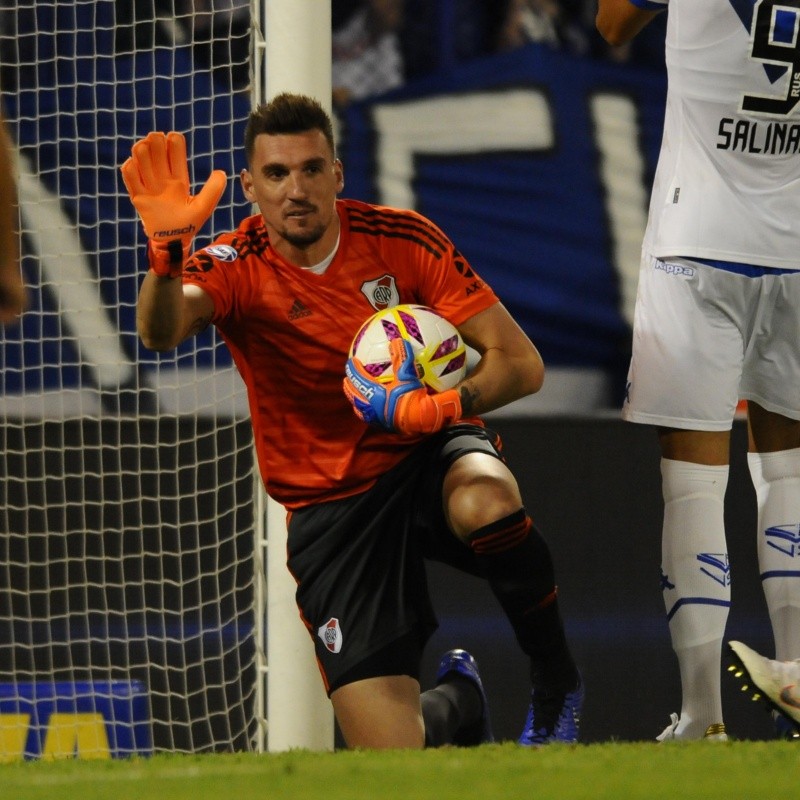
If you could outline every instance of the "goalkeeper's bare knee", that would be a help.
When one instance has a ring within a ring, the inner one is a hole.
[[[485,453],[467,453],[457,460],[450,468],[444,482],[443,495],[446,516],[451,529],[456,536],[466,543],[473,532],[513,513],[522,507],[522,501],[518,485],[512,473],[502,461]]]

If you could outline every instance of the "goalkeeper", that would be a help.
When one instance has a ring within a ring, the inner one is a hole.
[[[180,133],[152,133],[134,145],[121,173],[148,237],[148,270],[141,285],[137,311],[138,330],[145,347],[166,352],[212,323],[225,341],[247,388],[259,468],[268,494],[288,510],[288,566],[298,585],[296,596],[302,619],[314,640],[321,673],[347,746],[372,748],[478,744],[492,738],[486,697],[474,659],[461,649],[442,657],[435,688],[420,694],[419,674],[422,650],[437,624],[427,587],[424,559],[436,559],[488,580],[530,662],[531,702],[519,741],[524,746],[576,741],[584,688],[564,636],[549,548],[526,512],[516,480],[502,458],[499,439],[476,416],[539,390],[544,377],[540,353],[440,229],[418,213],[337,198],[344,185],[343,166],[336,156],[330,118],[315,100],[285,93],[252,112],[245,133],[246,167],[239,176],[244,195],[260,211],[194,254],[191,240],[210,216],[226,186],[226,176],[217,170],[195,196],[191,195],[185,143]],[[386,388],[372,382],[357,361],[346,362],[353,334],[375,310],[402,303],[426,304],[451,321],[480,356],[477,366],[455,389],[431,395],[420,385],[406,349],[394,350],[395,381]]]

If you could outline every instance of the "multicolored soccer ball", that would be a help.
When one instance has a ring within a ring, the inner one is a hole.
[[[372,378],[382,383],[390,381],[393,376],[389,352],[389,343],[392,339],[403,338],[411,344],[419,377],[430,392],[439,392],[452,388],[465,377],[467,356],[465,345],[457,329],[448,321],[430,308],[421,305],[404,304],[378,311],[364,323],[356,335],[350,349],[350,357],[358,358]]]

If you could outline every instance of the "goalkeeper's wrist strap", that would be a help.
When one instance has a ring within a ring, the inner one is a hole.
[[[455,388],[440,393],[429,395],[423,390],[412,392],[400,398],[398,402],[394,420],[395,429],[401,432],[409,434],[427,434],[434,433],[456,422],[461,416],[462,411],[459,393]]]
[[[431,396],[434,402],[438,407],[444,419],[443,426],[449,425],[457,421],[462,416],[462,411],[460,395],[457,389],[450,389]]]
[[[166,242],[155,241],[151,239],[148,243],[148,259],[150,269],[160,277],[176,278],[182,276],[183,266],[189,255],[189,246],[184,244],[182,240],[176,239]]]

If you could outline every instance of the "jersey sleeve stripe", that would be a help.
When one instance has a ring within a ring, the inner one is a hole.
[[[372,211],[366,211],[350,208],[350,218],[354,223],[360,222],[366,225],[383,225],[389,228],[407,228],[432,240],[432,245],[442,250],[448,249],[449,241],[434,227],[426,223],[418,217],[403,213],[384,210]]]
[[[357,225],[351,225],[350,231],[373,236],[382,236],[388,238],[394,238],[407,240],[419,245],[430,253],[437,259],[441,259],[443,255],[443,251],[424,239],[409,233],[402,232],[383,229],[377,226],[367,227],[361,227]]]

